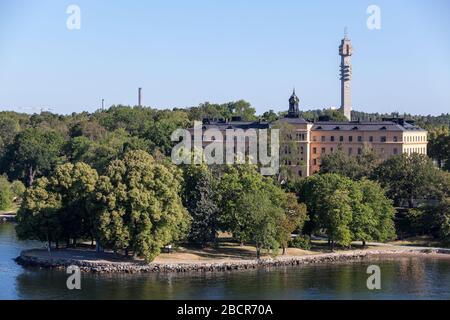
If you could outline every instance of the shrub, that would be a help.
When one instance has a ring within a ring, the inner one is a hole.
[[[16,199],[16,200],[21,201],[22,198],[26,190],[26,188],[24,184],[20,181],[18,180],[16,180],[12,182],[10,186],[11,191]]]
[[[290,247],[297,248],[305,250],[310,250],[311,248],[311,244],[310,237],[306,235],[299,235],[290,241]]]
[[[2,176],[0,176],[0,210],[6,210],[10,208],[11,208],[13,200],[13,194],[11,190],[10,184],[6,178]]]

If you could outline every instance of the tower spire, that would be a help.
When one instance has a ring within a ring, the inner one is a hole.
[[[295,86],[293,89],[293,92],[290,98],[289,99],[289,106],[288,117],[291,118],[298,118],[299,116],[299,99],[296,95],[295,90]]]

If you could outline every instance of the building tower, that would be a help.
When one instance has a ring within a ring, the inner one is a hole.
[[[295,91],[295,87],[291,96],[289,99],[289,109],[287,117],[292,118],[298,118],[299,116],[299,98],[296,96]]]
[[[353,51],[352,45],[350,40],[347,36],[347,31],[345,31],[345,35],[341,42],[339,49],[339,54],[341,57],[340,71],[341,91],[341,109],[348,120],[350,121],[351,119],[352,104],[351,99],[351,81],[352,71],[351,62],[351,58]]]

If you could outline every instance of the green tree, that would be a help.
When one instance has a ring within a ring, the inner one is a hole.
[[[171,135],[176,129],[183,128],[181,129],[190,127],[190,121],[188,115],[185,111],[171,111],[166,110],[158,112],[155,118],[155,123],[147,130],[146,136],[154,143],[156,148],[158,149],[166,155],[170,155],[172,148],[175,143],[171,141]]]
[[[122,160],[113,160],[107,170],[106,176],[99,179],[95,194],[95,201],[97,205],[99,231],[102,244],[114,248],[115,250],[122,249],[127,253],[132,250],[135,256],[143,256],[147,261],[151,261],[159,254],[162,247],[179,240],[185,235],[188,230],[191,219],[181,200],[181,175],[178,169],[167,162],[156,162],[153,157],[144,151],[128,151]]]
[[[371,176],[376,167],[381,163],[380,159],[372,149],[366,146],[362,149],[362,153],[354,157],[346,155],[341,149],[333,153],[325,155],[322,159],[320,171],[322,173],[335,173],[354,179],[359,179]]]
[[[183,203],[192,217],[192,223],[189,236],[191,242],[200,244],[203,246],[208,243],[216,240],[218,225],[218,211],[216,191],[217,182],[207,166],[205,164],[197,166],[193,164],[184,168],[183,199]]]
[[[445,164],[450,169],[450,163],[446,160],[450,159],[450,132],[448,126],[444,126],[442,127],[434,128],[429,131],[428,135],[429,139],[428,148],[428,155],[437,162],[439,168],[443,168]]]
[[[68,163],[56,167],[54,173],[51,178],[40,178],[26,193],[18,214],[18,230],[22,239],[35,239],[43,241],[55,242],[58,247],[60,241],[66,240],[66,245],[70,246],[70,239],[75,246],[78,239],[94,239],[95,231],[94,225],[95,217],[90,209],[90,200],[98,179],[98,173],[85,163]]]
[[[48,175],[55,166],[60,160],[61,153],[64,140],[63,136],[54,131],[48,131],[40,129],[28,129],[16,135],[14,142],[8,145],[4,159],[4,165],[9,168],[10,177],[20,179],[25,182],[30,186],[32,185],[34,180],[37,175]]]
[[[152,147],[152,143],[148,140],[131,135],[123,129],[118,129],[112,132],[109,132],[96,141],[92,141],[86,137],[81,136],[70,139],[65,146],[66,154],[71,162],[77,162],[79,161],[87,163],[97,170],[100,174],[104,173],[109,163],[113,160],[119,159],[126,152],[132,150],[141,150],[149,152]]]
[[[275,205],[271,200],[271,195],[265,190],[257,190],[253,192],[245,192],[237,199],[235,209],[235,222],[232,226],[232,231],[234,236],[244,242],[250,242],[255,243],[257,258],[260,258],[262,249],[272,250],[276,254],[280,246],[278,226],[279,226],[279,220],[282,219],[284,214],[283,209]]]
[[[11,190],[14,196],[16,202],[20,203],[25,193],[26,189],[25,185],[19,180],[16,180],[11,183]]]
[[[447,198],[438,205],[435,211],[438,217],[437,222],[438,220],[439,226],[439,231],[438,235],[440,239],[444,242],[448,244],[450,244],[450,199],[448,198]]]
[[[269,122],[273,122],[279,119],[279,118],[278,114],[273,111],[274,110],[270,110],[263,113],[262,118],[263,120]]]
[[[0,176],[0,210],[6,210],[11,208],[13,201],[14,194],[13,193],[11,189],[11,186],[9,182],[4,176]]]
[[[279,237],[278,241],[283,249],[283,254],[286,254],[286,249],[288,245],[291,240],[291,236],[294,231],[301,231],[305,222],[307,219],[307,209],[305,203],[299,203],[295,194],[291,193],[286,193],[285,196],[283,208],[284,208],[284,215],[280,217],[278,221],[278,225]]]
[[[306,233],[320,232],[320,230],[330,228],[337,229],[336,223],[342,224],[344,229],[348,227],[348,208],[350,208],[350,217],[351,215],[351,208],[350,189],[352,185],[352,180],[346,177],[341,176],[337,174],[320,174],[318,175],[310,176],[299,184],[296,191],[300,201],[306,203],[309,214],[309,220],[305,226]],[[333,233],[331,229],[330,232],[326,231],[331,245],[335,239],[339,240]],[[336,216],[342,212],[343,220],[340,221],[334,220]],[[337,198],[342,195],[342,203],[339,203]],[[337,211],[333,214],[334,206],[336,206]]]
[[[19,132],[20,128],[18,120],[6,114],[2,113],[0,113],[0,156],[4,155],[5,149],[6,147],[14,141],[14,139],[15,135]]]
[[[256,166],[248,164],[244,164],[237,166],[225,166],[220,174],[221,175],[217,193],[219,196],[219,200],[221,210],[221,214],[219,217],[219,228],[223,231],[231,231],[236,220],[235,214],[238,212],[235,209],[237,199],[244,193],[262,189],[270,183],[274,185],[273,181],[262,176],[257,170]]]
[[[55,172],[49,180],[49,192],[53,192],[60,200],[60,206],[58,214],[60,226],[62,229],[62,236],[66,241],[69,246],[71,238],[74,246],[76,245],[78,239],[89,239],[94,240],[96,236],[94,228],[95,217],[91,210],[90,205],[91,198],[98,180],[98,173],[87,164],[79,162],[75,164],[68,163],[56,167]]]
[[[353,214],[352,217],[351,230],[353,234],[353,239],[362,241],[364,247],[367,241],[375,240],[376,241],[386,241],[395,237],[395,229],[393,220],[395,211],[391,200],[387,198],[384,191],[378,183],[365,179],[354,183],[351,197],[353,202],[352,207]]]
[[[26,240],[36,240],[48,242],[48,245],[51,246],[52,242],[58,243],[62,238],[62,228],[59,215],[61,207],[61,200],[58,194],[52,192],[47,178],[43,177],[36,180],[32,187],[27,190],[22,205],[17,214],[17,221],[16,232],[19,239]]]
[[[432,162],[427,156],[418,154],[408,155],[404,154],[399,156],[393,157],[387,160],[378,167],[371,176],[387,189],[387,193],[397,206],[407,203],[409,207],[414,207],[416,202],[420,200],[440,199],[449,192],[448,187],[449,185],[445,173],[436,168]]]

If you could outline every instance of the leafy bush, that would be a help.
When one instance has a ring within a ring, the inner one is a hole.
[[[26,190],[26,188],[24,184],[19,180],[16,180],[12,182],[10,186],[11,191],[16,199],[20,201],[22,198]]]
[[[0,176],[0,210],[6,210],[10,208],[11,208],[13,199],[13,194],[11,190],[10,184],[6,178],[2,176]]]
[[[310,237],[306,235],[299,235],[290,241],[290,247],[297,248],[305,250],[310,250],[311,248],[311,244]]]

